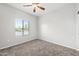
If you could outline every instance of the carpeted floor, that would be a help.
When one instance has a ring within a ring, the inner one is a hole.
[[[58,45],[51,43],[41,40],[37,39],[38,40],[33,40],[19,45],[8,48],[0,50],[0,56],[79,56],[79,52],[73,49],[72,49]]]

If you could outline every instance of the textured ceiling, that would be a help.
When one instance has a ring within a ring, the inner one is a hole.
[[[41,3],[41,4],[45,9],[45,11],[39,10],[39,11],[35,13],[32,11],[32,7],[23,7],[23,5],[28,5],[32,3],[9,3],[7,4],[13,7],[17,8],[27,13],[31,14],[35,16],[41,16],[45,14],[50,13],[50,12],[62,7],[65,5],[67,4],[65,3]]]

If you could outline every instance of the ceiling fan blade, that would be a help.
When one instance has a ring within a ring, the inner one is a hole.
[[[39,8],[43,10],[45,10],[45,8],[40,6],[36,6]]]
[[[33,5],[24,5],[22,6],[27,7],[31,6]]]

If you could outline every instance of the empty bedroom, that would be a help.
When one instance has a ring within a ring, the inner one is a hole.
[[[79,3],[0,3],[0,56],[79,56]]]

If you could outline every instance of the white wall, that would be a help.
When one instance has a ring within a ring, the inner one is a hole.
[[[79,10],[79,3],[77,3],[76,6],[76,44],[78,51],[79,49],[79,14],[77,13]]]
[[[5,4],[0,4],[0,49],[4,48],[18,44],[25,42],[30,40],[37,39],[37,28],[36,30],[37,24],[36,25],[37,22],[37,18],[28,14],[23,12],[19,10],[9,6]],[[29,35],[28,35],[24,37],[17,38],[15,35],[15,20],[18,19],[18,18],[22,19],[20,18],[25,19],[27,19],[25,20],[29,19],[30,23]]]
[[[40,25],[39,31],[40,29],[39,34],[40,34],[39,37],[40,39],[48,41],[54,43],[64,46],[76,49],[76,44],[75,33],[76,35],[75,26],[75,19],[76,21],[75,14],[75,4],[68,4],[63,7],[57,10],[53,11],[50,13],[43,16],[39,18],[39,27]]]

